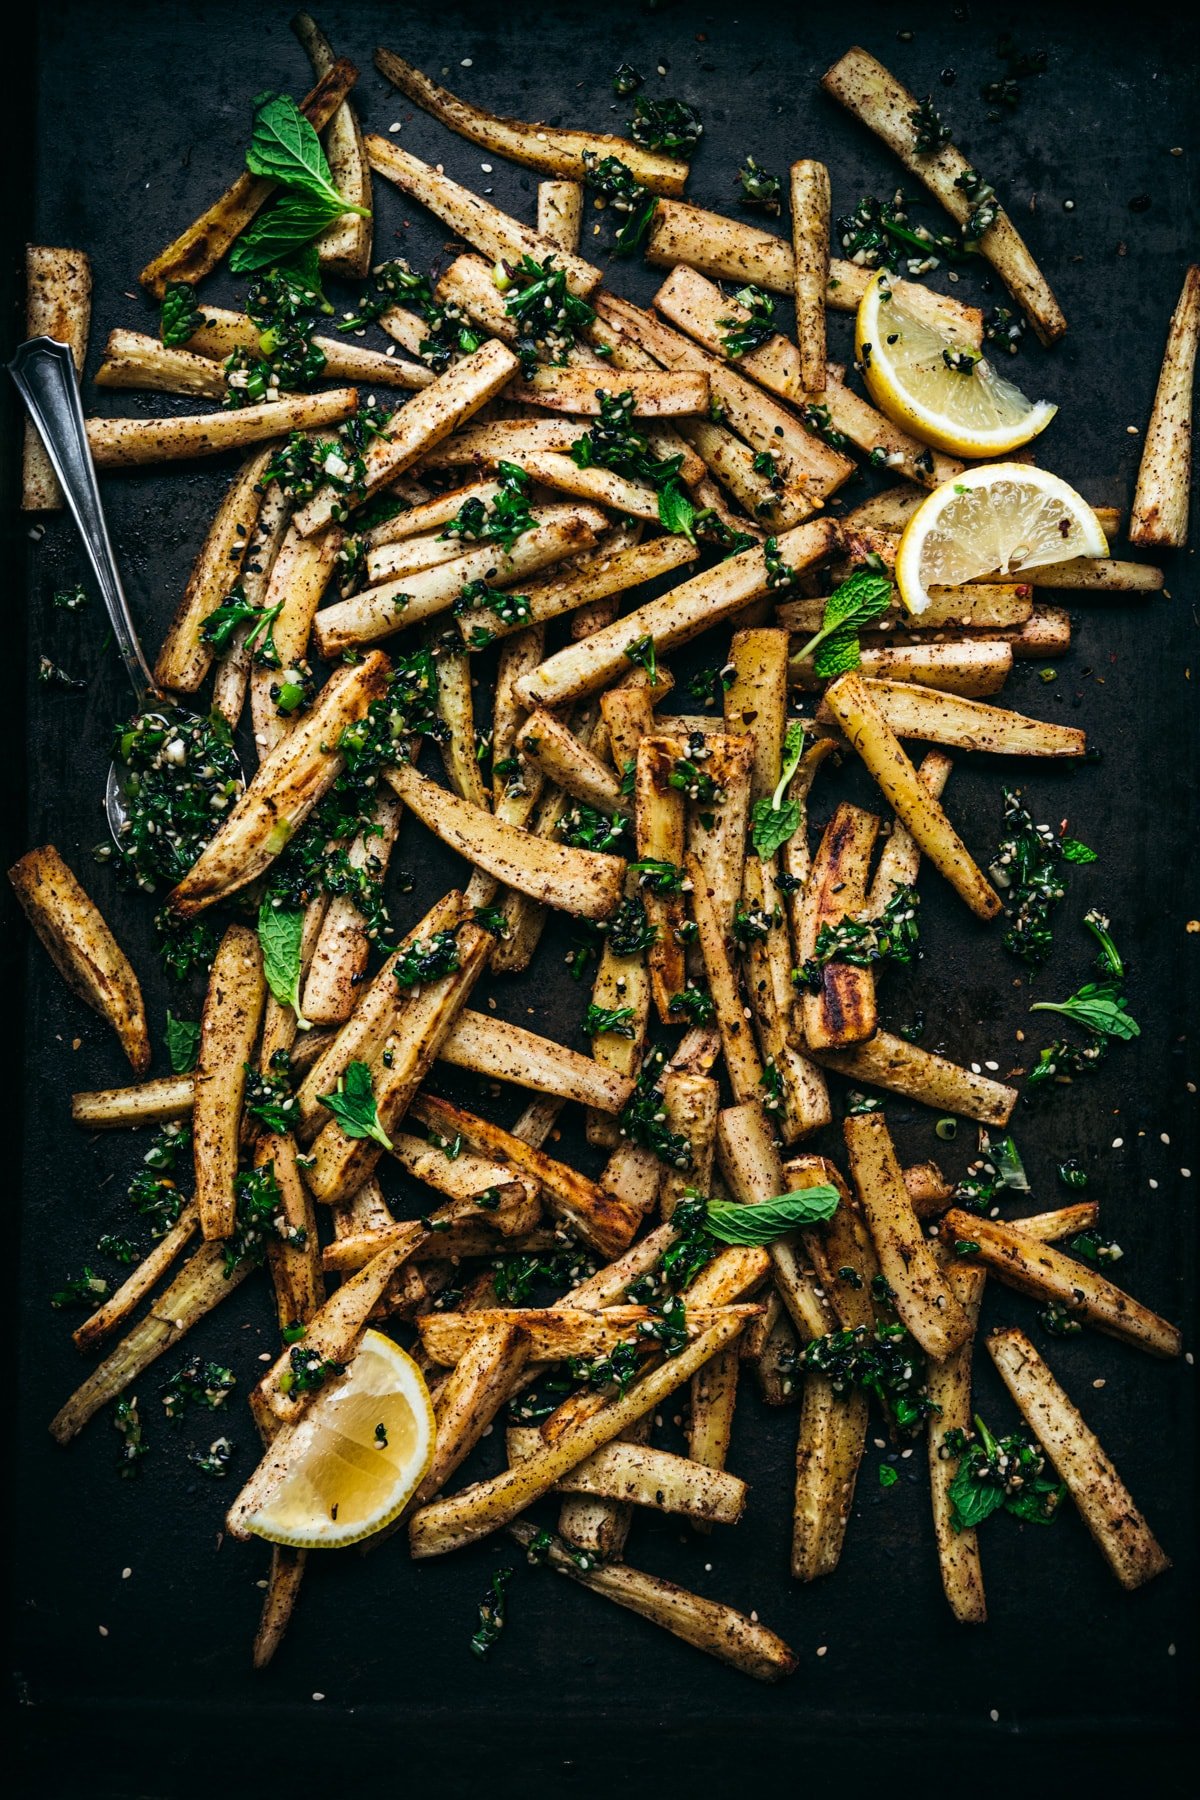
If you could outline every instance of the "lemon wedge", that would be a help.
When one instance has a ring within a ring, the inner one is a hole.
[[[1048,425],[1058,409],[1047,401],[1030,402],[1017,387],[997,374],[989,361],[971,346],[959,344],[905,311],[888,284],[886,271],[879,271],[871,280],[856,311],[856,353],[870,396],[884,413],[932,447],[963,458],[1004,455],[1029,442]]]
[[[273,1543],[312,1549],[334,1548],[359,1542],[387,1526],[400,1514],[426,1474],[432,1460],[436,1428],[430,1396],[418,1366],[401,1347],[376,1330],[367,1330],[346,1373],[320,1391],[294,1429],[283,1458],[283,1474],[255,1510],[240,1520],[244,1530]]]
[[[1091,507],[1065,481],[1047,471],[1015,462],[973,467],[933,490],[911,516],[900,539],[894,574],[904,607],[913,614],[927,610],[931,586],[960,586],[982,577],[1003,581],[1019,580],[1022,572],[1077,557],[1106,556],[1107,540]]]

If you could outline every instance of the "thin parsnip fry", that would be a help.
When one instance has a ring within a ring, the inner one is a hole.
[[[72,1095],[71,1114],[73,1122],[89,1130],[120,1129],[162,1124],[185,1118],[190,1114],[193,1096],[193,1075],[160,1077],[126,1088],[78,1092]]]
[[[87,419],[87,435],[95,465],[101,469],[138,467],[224,453],[231,449],[287,436],[291,432],[335,425],[350,417],[358,408],[358,391],[354,388],[340,388],[312,394],[287,396],[235,410],[155,419]]]
[[[257,521],[243,558],[240,579],[246,604],[261,610],[271,572],[287,532],[293,509],[293,502],[276,483],[270,483],[263,494]],[[249,623],[243,623],[235,632],[231,644],[218,661],[214,676],[213,706],[233,731],[242,717],[253,661],[253,647]]]
[[[640,1221],[638,1212],[580,1173],[500,1127],[443,1100],[422,1093],[413,1106],[412,1115],[449,1141],[457,1136],[516,1168],[522,1177],[540,1185],[548,1208],[569,1222],[581,1238],[604,1256],[615,1257],[628,1247]]]
[[[987,1611],[977,1532],[973,1527],[955,1529],[949,1492],[961,1460],[945,1446],[949,1432],[971,1433],[973,1415],[971,1364],[979,1312],[986,1278],[982,1270],[956,1258],[945,1267],[946,1282],[966,1314],[970,1325],[970,1335],[948,1358],[928,1363],[926,1381],[928,1395],[935,1408],[929,1423],[928,1456],[934,1526],[943,1589],[954,1616],[960,1623],[986,1623]]]
[[[235,806],[181,882],[168,897],[167,905],[177,919],[186,919],[247,885],[268,867],[342,771],[344,759],[338,747],[342,731],[364,715],[373,700],[382,696],[390,670],[386,656],[373,650],[359,663],[336,670],[320,691],[312,708],[267,756]]]
[[[691,907],[698,930],[698,941],[703,959],[706,989],[714,1005],[726,1068],[737,1104],[751,1103],[762,1095],[763,1070],[728,946],[723,923],[715,907],[704,872],[696,858],[689,856],[686,865],[691,891]]]
[[[461,1014],[438,1050],[439,1059],[492,1079],[503,1080],[560,1098],[616,1114],[627,1101],[632,1087],[628,1079],[561,1044],[487,1013],[468,1010]]]
[[[747,604],[771,592],[769,575],[762,550],[750,549],[728,559],[714,569],[694,577],[581,642],[565,648],[517,684],[517,693],[529,705],[560,706],[595,691],[628,667],[627,645],[649,635],[659,656],[741,611]],[[778,538],[778,554],[797,571],[811,566],[833,551],[837,531],[831,521],[818,520],[800,526]]]
[[[479,810],[420,775],[411,764],[400,764],[386,771],[386,778],[408,808],[444,842],[505,885],[544,904],[593,919],[605,918],[621,899],[625,866],[622,858],[551,843]]]
[[[213,269],[275,191],[277,183],[243,170],[224,194],[142,270],[139,280],[155,298],[161,300],[169,283],[197,283]],[[337,59],[298,106],[319,134],[336,114],[357,78],[358,70],[345,59]]]
[[[1008,1122],[1017,1099],[1017,1090],[973,1072],[882,1029],[869,1041],[844,1051],[821,1052],[818,1060],[825,1066],[847,1076],[857,1083],[885,1088],[940,1111],[960,1114],[987,1124],[1002,1125]]]
[[[113,1028],[135,1072],[143,1076],[150,1066],[151,1051],[145,1008],[137,976],[100,912],[53,844],[27,851],[8,871],[8,878],[25,915],[65,983],[82,1000]]]
[[[659,202],[645,243],[646,260],[655,266],[674,268],[680,264],[718,281],[755,285],[780,294],[792,294],[794,281],[794,254],[790,243],[743,220],[734,220],[680,201],[666,199]],[[983,312],[917,283],[894,282],[893,290],[908,310],[956,340],[979,348],[983,340]],[[825,306],[837,310],[855,312],[870,279],[871,270],[835,256],[830,262]]]
[[[1092,1536],[1122,1587],[1133,1590],[1170,1567],[1170,1563],[1095,1435],[1057,1381],[1028,1337],[1016,1328],[994,1331],[987,1340],[987,1348],[1003,1381],[1069,1492]]]
[[[331,486],[322,487],[296,514],[297,525],[306,536],[358,507],[405,472],[429,450],[440,443],[498,393],[520,366],[510,350],[498,342],[488,341],[418,393],[390,419],[385,431],[371,440],[364,453],[362,478],[349,495]]]
[[[81,1351],[92,1349],[127,1320],[141,1300],[152,1290],[199,1228],[199,1216],[195,1203],[188,1203],[180,1213],[179,1217],[107,1300],[72,1333],[72,1342]]]
[[[195,562],[178,609],[166,633],[154,667],[155,680],[161,687],[192,694],[199,688],[212,663],[213,649],[203,636],[203,626],[239,579],[263,503],[261,481],[272,452],[268,449],[252,454],[227,489]]]
[[[85,1380],[50,1422],[50,1433],[60,1445],[69,1442],[95,1414],[112,1401],[151,1364],[241,1284],[253,1265],[245,1258],[229,1268],[223,1243],[201,1243],[174,1279],[153,1304],[149,1313],[123,1338]]]
[[[967,191],[974,173],[968,162],[952,143],[943,143],[929,151],[919,147],[919,102],[884,66],[862,49],[854,46],[826,72],[821,85],[888,145],[906,168],[942,204],[958,225],[966,226],[975,206]],[[1049,346],[1066,331],[1066,320],[1046,280],[1004,208],[997,206],[992,220],[980,237],[979,249],[1028,316],[1040,340]]]
[[[1150,565],[1104,558],[1080,557],[1031,569],[1024,573],[1024,580],[1035,589],[1066,590],[1085,595],[1091,592],[1159,592],[1165,586],[1165,572],[1161,569]]]
[[[826,346],[825,311],[829,275],[831,194],[829,172],[823,163],[804,158],[792,164],[790,173],[793,249],[793,286],[802,389],[817,393],[825,387]]]
[[[578,251],[583,217],[584,191],[578,180],[547,179],[539,183],[537,198],[537,230],[541,236],[561,249],[574,253]]]
[[[788,637],[785,631],[772,628],[735,631],[729,653],[730,679],[724,688],[723,713],[727,731],[748,735],[752,746],[750,798],[753,804],[772,793],[777,784],[782,760],[788,693]]]
[[[91,264],[85,252],[74,249],[28,244],[25,251],[26,296],[25,333],[27,339],[45,335],[69,346],[77,373],[82,374],[87,348],[90,322],[92,283]],[[21,509],[25,511],[61,510],[64,498],[37,429],[31,420],[25,420],[22,457]]]
[[[93,379],[98,388],[170,393],[222,401],[228,390],[223,369],[213,361],[186,349],[166,347],[155,337],[118,327],[111,332],[105,346],[104,358]]]
[[[305,978],[300,1005],[305,1018],[315,1025],[341,1024],[349,1017],[367,969],[372,935],[365,918],[350,894],[335,894],[323,916]],[[382,881],[397,837],[403,809],[398,799],[386,793],[380,795],[372,810],[369,827],[359,833],[347,850],[348,867]]]
[[[593,549],[525,585],[522,591],[528,605],[529,621],[537,624],[619,594],[697,560],[700,550],[682,536],[664,535],[644,544],[633,541],[624,527],[605,533]],[[457,616],[455,621],[469,643],[476,628],[483,627],[496,639],[525,628],[523,623],[507,622],[489,609],[473,609]]]
[[[530,1340],[517,1321],[492,1314],[493,1324],[473,1336],[438,1395],[436,1407],[437,1429],[433,1460],[414,1500],[417,1505],[425,1504],[441,1491],[452,1474],[480,1440],[512,1392],[513,1380],[521,1375],[530,1353]]]
[[[638,1379],[622,1394],[574,1424],[524,1462],[490,1479],[426,1506],[413,1517],[409,1529],[411,1553],[418,1559],[448,1553],[503,1527],[593,1453],[611,1441],[683,1385],[713,1355],[738,1335],[745,1321],[739,1314],[726,1313],[719,1323],[696,1338],[681,1351]]]
[[[824,703],[925,855],[981,919],[993,918],[1001,909],[1001,901],[972,858],[937,801],[922,784],[913,765],[875,701],[872,689],[860,676],[852,673],[839,677],[827,690]]]
[[[807,1582],[832,1573],[839,1563],[853,1500],[858,1471],[866,1441],[868,1414],[866,1395],[858,1389],[839,1397],[826,1376],[810,1373],[804,1376],[796,1451],[791,1570],[794,1579]]]
[[[536,708],[529,715],[515,740],[517,750],[539,769],[549,781],[596,810],[609,815],[627,813],[629,803],[622,793],[620,782],[598,757],[580,742],[561,719],[542,708]]]
[[[616,156],[629,170],[636,181],[653,193],[682,194],[688,173],[688,164],[668,155],[646,150],[628,137],[501,118],[458,98],[390,50],[378,49],[373,59],[380,72],[408,98],[448,128],[482,148],[543,174],[580,180],[590,160]]]
[[[1071,1315],[1095,1329],[1156,1356],[1171,1358],[1182,1353],[1182,1332],[1121,1289],[1088,1264],[1022,1232],[1019,1224],[978,1218],[954,1208],[945,1215],[939,1228],[944,1242],[951,1244],[958,1239],[978,1241],[977,1259],[998,1280],[1036,1298],[1065,1308]]]
[[[882,1275],[891,1287],[896,1314],[930,1357],[945,1358],[969,1340],[972,1328],[966,1313],[949,1286],[912,1207],[886,1123],[881,1113],[848,1115],[843,1126],[853,1180],[876,1251]]]
[[[664,1024],[672,1021],[671,1002],[686,986],[686,969],[681,930],[687,910],[679,876],[672,873],[684,867],[685,802],[682,792],[667,781],[674,761],[674,741],[655,736],[643,738],[638,747],[634,780],[634,809],[637,863],[647,865],[639,889],[647,920],[656,932],[647,952],[652,998],[659,1018]],[[662,865],[662,878],[652,865]]]
[[[438,664],[436,711],[444,733],[439,747],[446,776],[454,792],[467,803],[480,810],[490,810],[490,797],[485,787],[480,761],[474,709],[473,681],[469,659],[464,653],[442,658]]]
[[[682,437],[693,447],[715,479],[747,516],[746,524],[755,521],[760,531],[767,523],[775,531],[789,529],[813,514],[813,502],[805,485],[794,476],[786,479],[773,457],[768,461],[724,426],[705,420],[688,420],[678,426]]]
[[[597,1311],[571,1305],[568,1298],[552,1307],[488,1309],[461,1312],[435,1311],[423,1315],[417,1322],[424,1350],[433,1363],[454,1367],[481,1333],[500,1323],[510,1321],[528,1335],[531,1359],[542,1362],[610,1354],[619,1344],[630,1342],[647,1355],[662,1348],[649,1332],[657,1316],[646,1306],[617,1304]],[[725,1312],[732,1310],[748,1320],[758,1312],[756,1306],[744,1305],[733,1309],[692,1304],[683,1323],[690,1339],[720,1323]]]
[[[269,1666],[285,1634],[297,1601],[307,1561],[307,1551],[280,1545],[272,1545],[270,1566],[259,1624],[255,1635],[252,1654],[252,1665],[257,1671]]]
[[[711,806],[692,800],[687,809],[687,848],[704,873],[706,889],[727,936],[731,934],[743,882],[751,792],[751,765],[754,757],[752,737],[710,731],[703,735],[704,754],[697,765],[713,782],[722,799]],[[689,728],[677,739],[663,739],[664,743],[673,743],[672,755],[688,763],[697,747],[694,733]],[[684,719],[663,718],[661,724],[685,726]],[[676,778],[688,781],[685,770]]]
[[[718,1467],[647,1446],[617,1440],[598,1451],[555,1484],[558,1492],[596,1496],[712,1523],[735,1524],[745,1508],[747,1484]]]
[[[702,1651],[759,1680],[774,1681],[794,1672],[798,1660],[789,1647],[768,1628],[723,1604],[688,1592],[672,1583],[621,1563],[584,1569],[565,1547],[552,1542],[545,1555],[550,1567],[658,1625]],[[519,1544],[530,1546],[536,1533],[533,1526],[519,1521],[507,1529]]]
[[[920,848],[902,823],[896,821],[879,857],[864,909],[866,916],[876,918],[880,916],[898,888],[915,886],[920,866]],[[917,770],[919,781],[935,799],[940,799],[952,769],[952,762],[942,752],[934,750],[926,754]]]
[[[315,241],[321,268],[335,275],[364,279],[370,271],[372,246],[371,186],[361,129],[353,107],[347,99],[334,112],[322,136],[332,184],[347,203],[367,209],[367,217],[350,212],[335,220]],[[291,19],[291,27],[310,59],[314,75],[320,80],[337,63],[328,40],[310,15],[302,11]]]
[[[343,337],[328,337],[316,332],[310,342],[324,359],[323,378],[333,381],[409,389],[427,387],[436,377],[425,365],[366,348]],[[246,313],[205,304],[199,325],[188,339],[188,351],[221,363],[238,349],[260,353],[260,329]]]
[[[276,666],[252,666],[249,681],[251,717],[260,758],[293,728],[293,720],[280,712],[276,702],[282,671],[293,669],[306,659],[313,622],[323,596],[337,568],[343,545],[343,534],[336,526],[312,537],[302,538],[292,523],[274,561],[263,604],[275,616],[271,630],[277,661]]]
[[[314,1205],[301,1175],[294,1139],[288,1136],[266,1134],[256,1145],[254,1159],[256,1168],[270,1167],[281,1196],[280,1216],[288,1236],[279,1235],[268,1242],[266,1256],[274,1291],[280,1331],[285,1334],[299,1325],[307,1325],[327,1299]]]
[[[235,1186],[246,1067],[251,1061],[266,998],[262,951],[255,931],[232,924],[223,936],[214,959],[202,1013],[194,1089],[192,1141],[196,1200],[205,1239],[225,1239],[233,1234],[236,1216]]]
[[[365,589],[320,611],[314,620],[314,647],[326,658],[377,642],[411,626],[451,611],[469,584],[482,580],[490,590],[511,589],[528,576],[592,548],[604,526],[603,514],[579,502],[540,508],[536,523],[505,552],[489,542],[465,549],[456,557]],[[492,607],[480,607],[472,614],[482,635],[465,639],[474,649],[491,640],[501,623],[517,629],[529,622],[525,607],[515,597],[506,621]]]
[[[956,748],[1001,754],[1059,758],[1082,756],[1086,751],[1086,733],[1079,729],[1038,720],[1004,709],[988,706],[960,695],[898,681],[866,678],[861,678],[875,711],[897,738],[912,738]]]
[[[1200,265],[1190,265],[1169,326],[1167,344],[1141,460],[1129,529],[1132,544],[1181,548],[1187,541],[1190,490],[1192,413],[1197,348],[1200,343]]]
[[[816,956],[822,927],[833,930],[849,915],[856,915],[864,907],[870,859],[880,822],[877,816],[844,802],[838,806],[824,832],[803,893],[795,951],[798,964],[805,965]],[[834,959],[822,964],[818,992],[806,987],[800,998],[802,1035],[810,1051],[843,1049],[873,1037],[878,1025],[873,970]]]
[[[602,399],[629,392],[633,398],[632,416],[642,418],[663,418],[702,414],[708,409],[709,385],[703,372],[683,370],[642,373],[602,368],[547,368],[539,369],[526,379],[514,380],[508,391],[512,400],[582,417],[599,417]]]
[[[431,212],[489,262],[519,262],[524,255],[544,264],[549,257],[564,274],[571,292],[585,298],[600,283],[601,271],[573,253],[564,250],[402,149],[393,139],[369,134],[365,146],[373,169]]]

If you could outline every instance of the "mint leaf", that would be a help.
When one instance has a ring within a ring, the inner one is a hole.
[[[198,1022],[176,1019],[168,1009],[166,1020],[166,1042],[173,1073],[180,1074],[191,1072],[195,1067],[198,1055],[201,1028]]]
[[[660,521],[666,531],[687,537],[691,543],[695,543],[695,525],[696,513],[691,501],[677,479],[671,478],[666,481],[658,493],[658,511]]]
[[[756,853],[762,859],[769,858],[780,846],[791,838],[799,827],[801,815],[799,803],[791,799],[777,809],[770,798],[762,797],[752,808],[751,835]]]
[[[831,1186],[823,1185],[784,1194],[764,1203],[746,1204],[709,1199],[706,1206],[705,1222],[710,1233],[723,1243],[737,1245],[765,1245],[793,1230],[830,1218],[836,1211],[840,1202],[838,1191]]]
[[[296,1013],[298,1025],[303,1029],[308,1027],[301,1014],[300,999],[301,950],[304,925],[304,911],[274,906],[269,896],[260,905],[257,923],[257,929],[264,960],[264,973],[272,994],[279,1004],[291,1007]]]
[[[889,578],[867,569],[857,569],[827,599],[821,628],[796,654],[793,660],[813,658],[814,672],[820,679],[831,679],[858,666],[860,659],[858,635],[863,626],[882,615],[891,603],[892,584]]]
[[[340,200],[328,201],[317,195],[297,191],[285,193],[257,215],[235,244],[229,256],[229,267],[233,273],[250,273],[286,260],[299,248],[309,243],[347,209]]]
[[[358,1139],[369,1138],[388,1149],[392,1149],[392,1142],[380,1125],[369,1066],[365,1062],[357,1061],[348,1065],[334,1092],[319,1096],[321,1103],[330,1111],[347,1137]]]
[[[305,115],[289,96],[266,94],[256,100],[251,144],[246,154],[246,166],[253,174],[276,181],[288,189],[298,190],[342,207],[341,198],[333,184],[330,169],[316,132]]]
[[[1044,1010],[1060,1013],[1099,1035],[1125,1040],[1140,1036],[1140,1028],[1127,1011],[1127,998],[1114,982],[1087,983],[1062,1003],[1037,1002],[1029,1010]]]

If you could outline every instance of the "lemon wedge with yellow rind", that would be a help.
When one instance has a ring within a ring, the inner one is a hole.
[[[879,271],[871,280],[856,311],[856,355],[872,399],[888,417],[934,448],[959,457],[978,458],[1007,454],[1030,441],[1049,424],[1057,409],[1047,401],[1031,402],[1016,386],[999,375],[986,357],[969,345],[956,342],[905,310],[889,285],[886,271]]]
[[[1018,463],[999,463],[970,468],[932,491],[908,520],[898,546],[894,575],[905,609],[914,614],[926,611],[932,586],[961,587],[972,580],[1019,581],[1023,572],[1078,557],[1102,557],[1109,552],[1106,537],[1091,507],[1065,481],[1047,471]]]
[[[284,1474],[255,1511],[241,1521],[248,1532],[273,1543],[308,1549],[334,1548],[356,1543],[383,1529],[399,1515],[427,1473],[432,1460],[436,1430],[432,1403],[419,1367],[405,1351],[383,1334],[368,1329],[345,1373],[320,1391],[294,1429],[284,1460]]]

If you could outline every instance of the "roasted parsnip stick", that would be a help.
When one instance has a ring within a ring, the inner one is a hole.
[[[831,194],[828,169],[821,163],[806,159],[793,163],[790,173],[794,267],[793,285],[802,388],[812,393],[824,389],[826,357],[825,309],[829,275]]]
[[[368,217],[350,212],[335,220],[315,241],[321,267],[333,274],[364,279],[371,267],[372,232],[370,175],[357,116],[348,99],[335,110],[324,132],[324,145],[333,185],[346,201],[368,210]],[[292,20],[290,26],[308,55],[315,75],[319,80],[335,65],[336,57],[327,39],[310,15],[301,11]]]
[[[358,391],[354,388],[340,388],[312,394],[288,396],[235,410],[156,419],[87,419],[87,434],[95,465],[101,469],[134,467],[218,454],[234,448],[286,436],[289,432],[334,425],[350,417],[358,408]]]
[[[975,1073],[882,1029],[869,1041],[844,1051],[821,1052],[820,1063],[866,1085],[882,1087],[942,1111],[953,1112],[990,1124],[1006,1124],[1017,1101],[1017,1090]]]
[[[1132,544],[1180,547],[1187,543],[1191,462],[1192,407],[1197,347],[1200,342],[1200,265],[1192,264],[1186,272],[1183,288],[1170,323],[1167,345],[1146,437],[1133,504],[1129,534]]]
[[[203,636],[203,625],[239,578],[263,503],[261,481],[271,454],[269,449],[255,452],[242,467],[227,490],[192,569],[182,600],[164,639],[154,667],[155,681],[162,687],[192,694],[199,688],[211,664],[214,652]]]
[[[236,1218],[235,1184],[246,1066],[250,1063],[263,1014],[266,992],[262,953],[256,933],[245,927],[232,924],[223,936],[214,961],[202,1012],[199,1050],[194,1081],[193,1120],[193,1150],[196,1202],[205,1239],[225,1239],[233,1234]]]
[[[46,336],[69,346],[77,373],[81,375],[86,355],[90,321],[92,281],[90,261],[84,251],[29,244],[25,251],[26,295],[25,325],[27,338]],[[21,505],[23,511],[55,511],[63,506],[63,495],[33,420],[25,420],[23,441]]]

